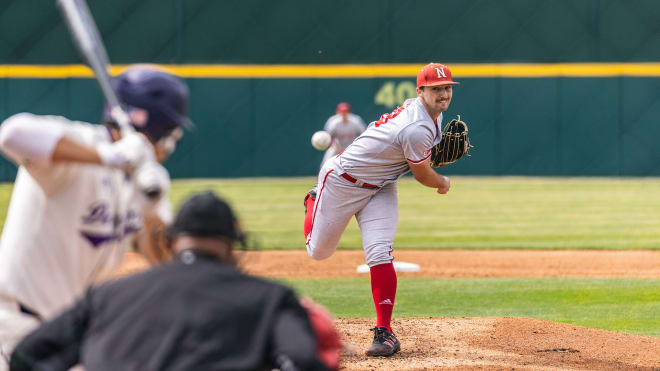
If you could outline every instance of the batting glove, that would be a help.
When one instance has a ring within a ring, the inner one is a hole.
[[[152,145],[142,133],[132,132],[125,135],[119,140],[112,143],[102,143],[97,146],[97,151],[102,164],[111,167],[118,168],[130,173],[135,169],[148,160],[155,160],[155,156]]]

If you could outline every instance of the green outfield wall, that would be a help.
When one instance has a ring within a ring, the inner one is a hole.
[[[452,62],[619,62],[660,61],[660,39],[658,35],[660,4],[657,0],[327,0],[138,0],[88,0],[112,59],[116,64],[143,61],[171,64],[193,63],[258,64],[319,63],[415,63],[433,60]],[[0,0],[0,62],[14,64],[79,63],[55,7],[55,0]]]
[[[470,125],[474,156],[446,168],[448,174],[660,176],[660,147],[655,143],[660,134],[660,1],[555,0],[349,1],[294,1],[90,0],[90,4],[114,64],[146,62],[163,64],[184,76],[191,89],[191,116],[198,127],[194,133],[188,133],[167,165],[174,177],[302,176],[315,174],[322,156],[309,145],[310,134],[320,129],[339,101],[348,101],[368,123],[414,94],[414,74],[427,61],[443,62],[454,68],[455,79],[459,80],[447,118],[460,114]],[[99,118],[103,100],[88,70],[83,68],[51,0],[0,0],[0,119],[21,111],[60,115],[96,123]],[[5,160],[0,161],[0,180],[13,180],[16,168]]]

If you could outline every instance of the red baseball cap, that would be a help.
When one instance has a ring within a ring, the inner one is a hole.
[[[351,108],[349,104],[345,102],[341,102],[337,105],[336,110],[336,112],[341,113],[347,113],[351,112]]]
[[[417,79],[417,87],[430,86],[446,85],[450,85],[459,84],[459,82],[453,81],[450,69],[446,66],[442,64],[438,63],[429,63],[428,65],[424,66],[418,74]]]

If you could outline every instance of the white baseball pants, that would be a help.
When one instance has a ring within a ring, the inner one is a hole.
[[[34,317],[21,312],[18,303],[4,297],[0,297],[0,371],[6,371],[9,369],[8,358],[15,347],[22,338],[39,326],[40,322]]]
[[[331,160],[326,162],[319,174],[317,188],[317,194],[313,212],[313,220],[312,229],[307,238],[306,245],[309,255],[314,259],[324,259],[329,257],[334,253],[341,237],[351,218],[355,216],[361,231],[362,240],[366,264],[371,267],[376,265],[389,263],[393,261],[392,248],[398,221],[398,204],[396,183],[391,183],[377,189],[361,187],[341,177],[341,170],[337,170],[334,165],[335,161]]]

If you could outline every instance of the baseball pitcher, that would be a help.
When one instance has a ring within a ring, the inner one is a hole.
[[[397,278],[392,262],[393,245],[398,219],[397,180],[409,171],[423,185],[437,189],[437,193],[446,194],[450,187],[450,179],[435,172],[431,166],[432,148],[442,141],[442,115],[449,107],[452,97],[454,82],[449,68],[441,64],[431,63],[422,68],[417,77],[417,98],[409,100],[391,113],[382,115],[380,119],[372,124],[337,157],[329,159],[320,170],[317,185],[305,198],[306,215],[304,229],[307,251],[313,259],[325,259],[333,254],[350,219],[355,216],[361,230],[363,247],[367,264],[370,268],[372,294],[377,316],[373,344],[365,351],[368,356],[390,356],[400,349],[400,343],[392,331],[391,320],[397,285]]]
[[[117,267],[134,232],[141,228],[143,218],[158,218],[167,223],[173,217],[167,195],[169,187],[169,174],[158,162],[174,150],[174,144],[181,135],[181,127],[192,127],[187,117],[188,89],[180,78],[151,66],[133,66],[113,80],[113,88],[129,114],[134,131],[122,134],[108,112],[104,114],[104,125],[94,125],[54,116],[38,116],[23,112],[8,118],[0,127],[0,150],[19,167],[0,245],[0,370],[6,370],[6,360],[16,343],[43,320],[51,318],[83,294],[86,288]]]

